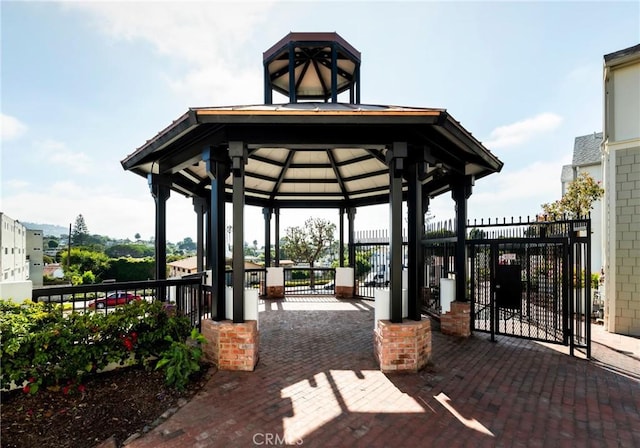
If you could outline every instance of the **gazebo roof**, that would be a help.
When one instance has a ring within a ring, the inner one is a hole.
[[[145,177],[150,173],[167,175],[171,189],[186,196],[205,196],[210,185],[202,155],[204,148],[211,148],[214,156],[224,161],[228,159],[227,147],[230,141],[242,141],[249,151],[245,171],[245,200],[248,205],[288,207],[345,207],[369,205],[389,202],[389,167],[386,159],[388,150],[394,142],[407,142],[409,157],[424,163],[421,175],[424,192],[432,197],[448,190],[452,180],[460,175],[472,175],[477,179],[501,170],[503,163],[489,151],[443,109],[317,102],[301,102],[289,104],[192,108],[122,161],[123,168]],[[231,195],[231,176],[226,180],[226,192]]]

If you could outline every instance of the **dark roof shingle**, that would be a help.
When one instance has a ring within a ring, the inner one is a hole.
[[[603,132],[595,133],[577,137],[575,139],[572,164],[574,167],[579,166],[591,165],[601,163],[601,153],[600,148],[603,138]]]

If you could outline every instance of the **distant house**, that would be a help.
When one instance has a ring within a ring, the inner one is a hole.
[[[609,332],[640,336],[640,44],[604,56],[604,138],[603,142],[605,193],[603,211],[605,223],[604,234],[605,294],[605,327]]]
[[[168,276],[169,278],[182,277],[182,276],[192,274],[197,272],[197,256],[192,256],[179,260],[167,263],[169,269]]]
[[[562,196],[566,193],[569,183],[576,179],[581,173],[586,172],[597,182],[602,183],[603,179],[601,146],[603,138],[603,132],[594,132],[594,133],[576,137],[574,143],[572,164],[563,166],[561,175],[562,191]],[[603,225],[602,204],[602,200],[598,200],[593,203],[593,208],[591,212],[591,273],[599,273],[603,266],[602,247],[602,233]]]
[[[43,269],[43,275],[46,276],[53,278],[63,278],[64,276],[64,271],[62,267],[59,263],[49,263],[51,264],[46,264]]]
[[[171,278],[180,277],[198,272],[197,269],[197,256],[193,256],[178,260],[173,262],[167,263],[169,270],[168,277]],[[250,269],[261,269],[264,267],[262,265],[255,263],[251,261],[245,261],[244,266],[245,270]]]

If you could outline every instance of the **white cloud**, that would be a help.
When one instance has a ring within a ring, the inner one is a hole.
[[[559,127],[563,120],[562,117],[556,114],[547,112],[507,125],[498,127],[491,132],[489,141],[484,142],[485,146],[490,149],[497,148],[507,148],[519,145],[531,140],[540,134],[552,131]]]
[[[182,2],[162,2],[158,3],[132,2],[123,7],[121,2],[75,2],[64,5],[82,10],[93,16],[97,27],[116,40],[141,41],[149,43],[161,55],[181,64],[185,71],[179,76],[164,74],[169,77],[168,84],[187,100],[212,101],[208,104],[229,104],[229,100],[254,103],[261,101],[261,65],[252,63],[243,68],[242,47],[251,43],[253,33],[265,20],[273,2],[262,1],[258,2],[190,2],[186,5]]]
[[[51,163],[80,174],[90,172],[92,165],[92,160],[88,155],[82,152],[74,151],[66,147],[65,143],[47,139],[49,140],[37,141],[33,144],[39,151],[44,160]]]
[[[30,182],[20,179],[8,179],[5,183],[8,188],[18,190],[26,188],[30,186]]]
[[[0,114],[1,141],[6,141],[18,138],[24,134],[28,127],[16,118],[5,114]]]
[[[562,165],[571,163],[570,154],[560,159],[546,162],[537,161],[517,170],[510,171],[506,170],[483,179],[479,180],[469,201],[470,209],[473,213],[469,213],[469,218],[477,218],[523,216],[534,216],[541,211],[541,204],[558,199],[561,195],[561,185],[560,178]]]

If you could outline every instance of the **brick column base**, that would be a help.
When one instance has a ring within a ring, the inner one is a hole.
[[[469,337],[471,334],[470,309],[470,302],[463,302],[455,301],[451,303],[450,311],[440,316],[441,332],[444,334],[463,337]]]
[[[216,365],[219,370],[253,371],[258,361],[259,355],[259,334],[256,320],[246,321],[242,323],[234,323],[230,320],[216,321],[207,319],[202,321],[202,333],[207,342],[204,346],[204,360]]]
[[[285,290],[284,286],[268,286],[267,289],[266,294],[266,298],[269,299],[279,299],[284,298],[284,294]]]
[[[335,289],[335,294],[337,299],[350,299],[354,298],[354,287],[350,286],[336,286]]]
[[[402,323],[392,323],[388,320],[378,320],[374,333],[374,352],[382,372],[409,372],[414,373],[425,367],[431,356],[431,326],[429,317],[418,321],[404,319]]]

